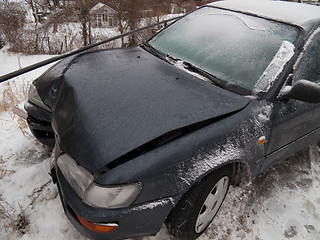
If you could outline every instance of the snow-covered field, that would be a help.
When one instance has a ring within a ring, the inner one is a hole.
[[[320,143],[314,143],[304,150],[287,159],[264,174],[260,175],[247,186],[235,188],[231,187],[223,205],[210,227],[200,239],[238,240],[242,239],[255,240],[301,239],[312,240],[320,240]],[[44,147],[34,139],[28,129],[24,128],[18,117],[8,112],[0,112],[0,239],[53,239],[75,239],[79,240],[86,239],[77,232],[65,216],[61,205],[56,187],[52,182],[48,173],[52,157],[49,149]],[[0,53],[0,75],[46,58],[49,56],[25,56],[8,54],[2,49]],[[14,84],[11,80],[11,85],[17,93],[34,78],[43,72],[45,68],[16,78]],[[164,227],[157,236],[140,238],[144,240],[159,240],[172,239]],[[0,93],[2,102],[2,93],[7,86],[3,82],[0,86]]]

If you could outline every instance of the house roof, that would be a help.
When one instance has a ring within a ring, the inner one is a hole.
[[[104,4],[100,2],[98,3],[92,8],[91,7],[91,11],[95,11],[100,9],[101,8],[105,6],[105,4]]]
[[[100,2],[98,3],[92,8],[91,9],[90,11],[94,12],[100,10],[102,8],[107,8],[114,12],[116,12],[114,9],[107,5],[103,3]]]
[[[286,22],[304,27],[307,22],[318,19],[320,22],[320,7],[308,4],[299,3],[293,2],[277,1],[265,0],[227,0],[223,1],[214,2],[207,5],[211,6],[220,7],[222,8],[239,11],[249,13],[268,18],[272,19]]]

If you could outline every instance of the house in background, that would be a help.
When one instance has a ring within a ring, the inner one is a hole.
[[[95,27],[114,27],[118,26],[118,22],[116,14],[118,12],[109,6],[103,3],[100,2],[94,6],[90,11],[93,21],[92,22],[92,26]]]

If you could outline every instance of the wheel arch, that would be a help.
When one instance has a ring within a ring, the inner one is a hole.
[[[248,183],[251,181],[252,177],[251,170],[249,164],[246,162],[237,161],[228,164],[232,169],[232,174],[231,178],[230,185],[237,186],[243,185]]]
[[[237,160],[235,161],[228,162],[226,163],[218,166],[212,169],[199,177],[198,180],[193,183],[190,187],[190,188],[206,177],[212,174],[220,169],[228,167],[231,168],[232,173],[230,181],[230,185],[235,186],[239,186],[244,185],[250,182],[252,178],[251,169],[248,163],[244,161]]]
[[[211,190],[211,183],[217,184],[214,179],[225,176],[229,176],[230,178],[229,184],[234,181],[238,181],[241,179],[239,174],[237,174],[238,170],[242,169],[240,164],[232,163],[221,165],[211,170],[200,176],[197,180],[193,182],[188,189],[177,201],[175,205],[166,218],[165,223],[169,232],[179,239],[194,239],[201,235],[205,230],[207,226],[199,232],[192,232],[192,236],[186,234],[180,230],[184,228],[191,229],[195,229],[190,227],[190,225],[197,224],[197,220],[186,221],[190,216],[194,216],[194,210],[189,210],[196,206],[194,204],[205,199],[202,197],[207,195],[207,191],[205,186],[209,186]],[[227,193],[226,191],[222,200],[219,204],[218,208],[214,214],[215,215],[219,209]],[[218,172],[217,175],[213,173]],[[190,219],[194,219],[193,217]]]
[[[230,168],[231,170],[231,174],[230,185],[235,186],[241,186],[246,184],[250,182],[252,178],[251,170],[249,165],[246,161],[234,160],[236,161],[227,162],[216,167],[211,169],[208,171],[200,175],[189,185],[187,189],[185,189],[184,193],[179,196],[175,201],[175,205],[179,204],[178,203],[189,190],[200,182],[207,177],[217,171],[224,168]]]

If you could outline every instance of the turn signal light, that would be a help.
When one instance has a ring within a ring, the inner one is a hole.
[[[265,137],[266,136],[261,136],[263,137],[260,137],[258,141],[258,145],[260,145],[260,146],[264,144],[266,140]]]
[[[116,229],[118,228],[118,224],[113,223],[101,224],[90,222],[86,220],[81,217],[76,213],[75,214],[80,223],[85,227],[90,230],[101,233],[110,233]]]

